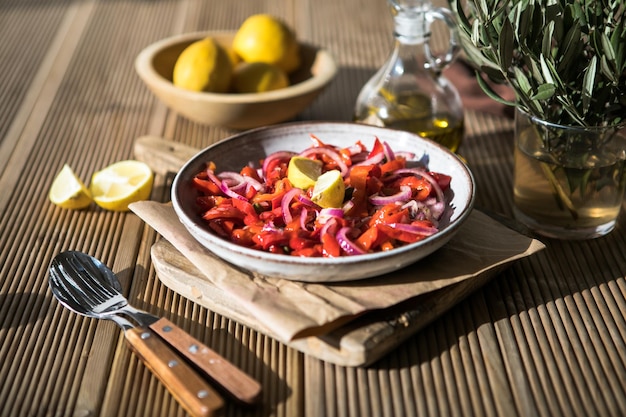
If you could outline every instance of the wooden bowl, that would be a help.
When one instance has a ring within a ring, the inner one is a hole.
[[[308,107],[332,80],[337,72],[337,67],[333,58],[327,51],[308,44],[301,43],[300,49],[302,64],[300,68],[290,75],[291,86],[282,89],[261,93],[251,93],[247,94],[227,93],[222,94],[190,91],[174,86],[172,82],[173,68],[180,53],[191,43],[209,36],[214,37],[218,43],[230,44],[236,32],[196,32],[174,36],[159,41],[143,49],[137,57],[135,63],[135,69],[148,88],[171,109],[197,123],[241,130],[279,123],[291,119]]]

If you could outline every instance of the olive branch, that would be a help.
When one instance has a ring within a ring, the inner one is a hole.
[[[626,114],[626,29],[624,18],[626,7],[622,0],[448,0],[451,9],[457,18],[460,40],[468,59],[476,68],[478,81],[484,91],[496,101],[517,107],[539,119],[562,125],[599,126],[610,126],[622,123]],[[497,83],[508,83],[516,94],[516,102],[506,101],[491,89],[483,76]]]

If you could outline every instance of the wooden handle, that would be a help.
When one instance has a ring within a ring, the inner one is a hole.
[[[256,381],[223,357],[165,318],[161,318],[149,327],[207,375],[213,382],[221,387],[228,395],[234,399],[247,404],[253,404],[259,401],[262,386]]]
[[[150,330],[143,328],[136,328],[125,331],[126,340],[133,350],[150,370],[156,375],[174,397],[191,416],[198,417],[211,417],[221,415],[224,403],[222,398],[178,355],[173,351],[158,337]]]
[[[177,173],[184,164],[200,150],[193,147],[156,136],[147,135],[135,139],[134,150],[135,158],[148,164],[155,173],[166,176],[169,173]]]

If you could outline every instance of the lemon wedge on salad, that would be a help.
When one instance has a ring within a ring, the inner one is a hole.
[[[151,192],[153,181],[153,174],[148,165],[140,161],[132,160],[127,160],[115,163],[93,174],[90,186],[91,193],[96,204],[105,209],[115,211],[127,211],[129,204],[134,202],[148,199]]]
[[[319,176],[319,177],[315,183],[312,193],[311,200],[323,208],[339,208],[342,206],[345,194],[345,185],[340,171],[336,170],[330,170]]]
[[[295,156],[290,159],[287,172],[287,177],[293,186],[305,190],[315,185],[316,181],[321,174],[323,165],[321,161],[311,159],[306,157]]]
[[[53,181],[49,193],[49,198],[52,203],[60,207],[68,209],[82,209],[88,207],[92,201],[91,193],[80,179],[76,175],[69,165],[64,164],[62,168]]]

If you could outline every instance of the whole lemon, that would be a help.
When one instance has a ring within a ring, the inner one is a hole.
[[[289,83],[288,77],[282,69],[274,65],[263,62],[244,63],[238,65],[234,71],[232,83],[235,91],[239,93],[260,93],[287,87]]]
[[[238,29],[233,40],[233,50],[246,62],[264,62],[276,65],[288,74],[300,67],[300,49],[294,32],[283,22],[275,17],[268,14],[257,14],[247,18]]]
[[[242,61],[240,56],[235,52],[232,46],[232,40],[223,39],[219,38],[215,38],[216,43],[223,48],[229,58],[233,69]]]
[[[221,46],[212,38],[210,37],[191,43],[179,56],[175,64],[173,71],[173,81],[174,85],[188,90],[221,93],[227,92],[231,83],[233,69],[231,61],[225,49]]]

